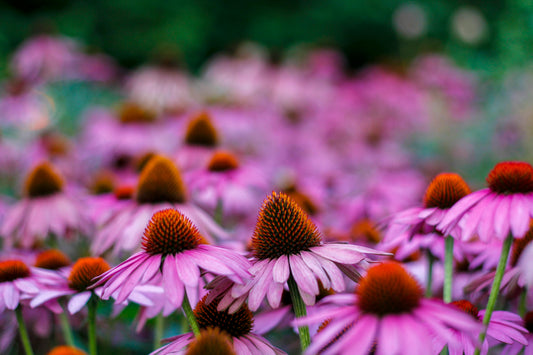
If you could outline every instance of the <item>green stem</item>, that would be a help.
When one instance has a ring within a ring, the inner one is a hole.
[[[97,350],[96,327],[96,313],[98,304],[98,300],[96,296],[92,295],[88,303],[88,331],[89,347],[89,351],[90,355],[97,355]]]
[[[293,306],[294,313],[297,318],[303,317],[307,315],[306,306],[301,296],[296,283],[292,275],[288,278],[289,293],[290,293]],[[300,326],[298,327],[302,353],[309,347],[310,343],[310,335],[308,326]]]
[[[158,349],[161,345],[161,341],[163,337],[164,329],[164,317],[162,313],[160,313],[156,316],[155,323],[155,328],[154,337],[153,348],[154,350]]]
[[[479,336],[479,344],[475,351],[474,355],[480,355],[480,348],[485,340],[489,322],[490,322],[492,314],[494,310],[501,283],[504,273],[511,245],[512,245],[513,237],[511,233],[509,233],[504,242],[502,246],[502,250],[494,279],[491,290],[487,306],[483,320],[483,324],[484,328]]]
[[[222,226],[223,216],[223,203],[221,198],[219,198],[216,205],[214,213],[214,218],[215,222],[221,226]]]
[[[22,342],[23,347],[25,351],[26,355],[33,355],[33,352],[29,338],[27,329],[23,318],[21,306],[19,305],[15,310],[15,312],[18,324],[20,337]]]
[[[519,311],[519,315],[523,318],[525,315],[527,311],[527,295],[528,289],[524,287],[520,295],[519,305],[518,309]]]
[[[427,254],[428,267],[427,276],[426,291],[425,296],[428,298],[432,297],[432,283],[433,271],[434,257],[431,252],[428,249]]]
[[[182,308],[184,312],[190,326],[196,338],[200,338],[200,330],[196,319],[188,299],[187,294],[185,291],[182,304]]]
[[[453,265],[453,255],[454,239],[450,235],[445,238],[445,273],[443,293],[443,299],[445,303],[450,303],[452,300],[452,287]]]
[[[72,347],[76,346],[75,345],[72,331],[68,318],[67,314],[64,309],[59,315],[61,327],[66,344]]]

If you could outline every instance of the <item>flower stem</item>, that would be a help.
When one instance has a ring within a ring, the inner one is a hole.
[[[64,339],[67,345],[74,347],[75,345],[72,331],[68,318],[67,313],[63,310],[59,315],[61,327],[62,329]]]
[[[25,351],[26,355],[33,355],[33,351],[31,345],[28,334],[23,317],[22,313],[22,309],[19,305],[15,310],[15,312],[18,324],[20,337]]]
[[[450,303],[452,300],[452,287],[453,265],[453,255],[454,239],[450,236],[446,236],[445,239],[445,275],[443,293],[443,299],[445,303]]]
[[[222,225],[223,219],[223,203],[221,198],[220,197],[217,201],[217,202],[214,213],[214,219],[217,224]]]
[[[427,276],[426,291],[425,296],[429,299],[432,295],[432,281],[433,271],[434,257],[431,252],[428,249],[427,254],[428,267]]]
[[[96,296],[92,295],[88,303],[88,329],[89,351],[90,355],[97,355],[97,349],[96,328],[96,313],[98,304],[98,300]]]
[[[196,338],[200,338],[200,332],[199,327],[192,309],[188,299],[187,294],[185,291],[182,304],[182,308],[184,312],[190,326]]]
[[[480,348],[485,340],[489,322],[490,322],[492,314],[494,310],[501,283],[507,262],[508,257],[511,245],[512,245],[513,237],[510,232],[504,241],[498,265],[496,271],[489,298],[487,306],[483,320],[483,324],[484,328],[479,336],[479,344],[475,351],[474,355],[480,355]]]
[[[153,348],[154,350],[158,349],[161,345],[161,339],[163,338],[164,328],[164,317],[162,313],[160,313],[156,316],[155,323],[155,328],[153,344]]]
[[[524,288],[521,293],[520,296],[518,311],[519,309],[519,315],[522,317],[524,317],[527,311],[527,297],[528,289],[526,288]]]
[[[294,313],[297,318],[303,317],[307,315],[306,306],[301,296],[296,283],[292,275],[288,278],[289,293],[290,293],[293,306]],[[298,327],[302,353],[309,347],[310,343],[310,335],[308,326],[300,326]]]

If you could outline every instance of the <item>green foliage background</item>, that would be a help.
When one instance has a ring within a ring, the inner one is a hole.
[[[505,66],[522,64],[530,58],[529,49],[533,43],[533,0],[468,0],[440,0],[412,1],[425,9],[428,20],[428,29],[425,36],[413,41],[400,39],[393,28],[392,17],[395,9],[407,1],[397,0],[356,1],[352,0],[256,0],[252,1],[232,0],[217,1],[205,0],[183,0],[165,1],[143,0],[52,0],[46,1],[32,0],[21,2],[17,0],[4,0],[0,5],[0,21],[2,28],[0,35],[0,56],[4,61],[19,43],[31,34],[35,24],[44,19],[53,22],[60,33],[78,38],[93,47],[110,54],[125,66],[130,67],[146,61],[157,46],[170,43],[180,48],[185,63],[191,70],[197,70],[204,61],[214,53],[228,49],[244,40],[253,40],[263,44],[275,54],[297,43],[330,44],[339,47],[347,56],[351,66],[356,67],[372,62],[387,60],[405,60],[422,51],[431,50],[445,51],[466,65],[494,70]],[[462,43],[451,34],[450,25],[452,13],[462,6],[476,7],[483,14],[489,25],[489,35],[486,41],[474,47]]]

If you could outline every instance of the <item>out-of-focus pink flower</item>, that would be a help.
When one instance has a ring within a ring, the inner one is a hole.
[[[199,229],[203,236],[211,240],[217,237],[227,238],[227,233],[203,210],[188,201],[187,194],[180,173],[174,163],[169,159],[163,156],[156,155],[150,159],[144,168],[139,179],[134,199],[128,200],[106,218],[97,232],[91,247],[94,253],[100,255],[112,247],[115,254],[125,251],[137,250],[140,246],[140,242],[143,230],[154,213],[164,209],[175,208],[192,220]]]
[[[24,190],[25,197],[10,208],[7,212],[0,231],[5,241],[5,246],[9,248],[15,245],[24,248],[30,248],[43,241],[52,233],[59,239],[69,238],[77,231],[88,235],[92,227],[82,205],[82,200],[72,191],[65,190],[63,179],[50,164],[45,162],[38,165],[32,170],[26,179]]]
[[[491,347],[501,343],[510,344],[518,343],[524,345],[528,344],[525,334],[528,332],[522,325],[523,321],[519,315],[506,311],[494,311],[488,326],[487,337],[484,341],[481,348],[481,354],[486,355]],[[461,339],[459,343],[455,341],[454,344],[448,344],[449,351],[450,355],[473,355],[476,348],[477,342],[471,338],[471,333],[464,334],[457,330],[453,330],[456,334],[456,340]],[[481,324],[486,310],[479,310],[470,302],[466,300],[453,301],[452,304],[467,314],[471,316]],[[444,346],[443,339],[436,339],[439,348]]]
[[[0,261],[0,312],[3,313],[5,309],[14,310],[18,307],[21,302],[37,294],[42,289],[32,274],[30,268],[23,262],[19,260],[6,260],[4,261]]]

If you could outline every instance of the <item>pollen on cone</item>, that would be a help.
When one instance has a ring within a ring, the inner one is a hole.
[[[386,262],[370,268],[365,276],[361,279],[356,291],[359,307],[364,312],[375,314],[381,316],[387,314],[397,314],[409,312],[418,306],[423,294],[422,289],[418,283],[400,264],[393,262]]]
[[[459,200],[470,193],[471,191],[469,187],[460,175],[453,173],[441,173],[434,178],[427,188],[424,200],[424,204],[426,208],[436,207],[442,209],[447,209],[452,207]]]
[[[3,261],[0,261],[0,283],[5,282],[12,281],[17,279],[26,277],[30,275],[30,270],[27,265],[23,262],[19,260],[7,260]]]
[[[502,194],[519,193],[528,193],[533,192],[533,168],[529,163],[521,162],[502,162],[495,165],[495,166],[487,177],[487,183],[490,189],[494,192]]]
[[[68,284],[70,288],[79,291],[85,291],[90,286],[94,283],[93,279],[98,276],[109,270],[110,268],[109,264],[103,259],[99,257],[85,257],[77,260],[73,266],[68,279]]]
[[[41,268],[52,270],[56,270],[63,267],[67,266],[71,264],[71,260],[64,253],[57,249],[49,249],[51,250],[44,251],[38,254],[36,258],[35,266]]]
[[[284,255],[296,254],[312,247],[320,245],[322,238],[317,228],[307,215],[297,204],[297,203],[285,194],[274,192],[263,202],[252,238],[252,247],[254,256],[260,259],[274,259]]]
[[[224,151],[218,151],[213,154],[208,164],[208,170],[215,172],[221,172],[234,170],[239,167],[239,163],[236,157],[232,153]]]

